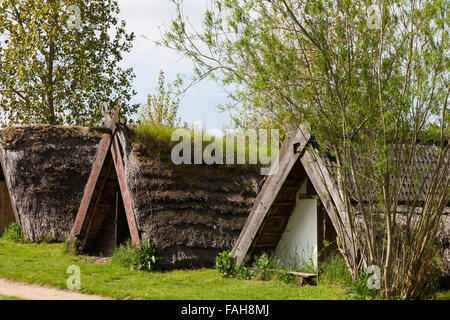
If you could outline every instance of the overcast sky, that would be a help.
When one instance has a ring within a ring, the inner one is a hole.
[[[136,39],[131,53],[124,55],[123,67],[133,67],[136,77],[134,81],[134,88],[138,94],[133,98],[132,103],[145,103],[147,95],[151,92],[155,92],[159,70],[164,70],[167,81],[173,81],[178,73],[192,75],[192,63],[188,60],[183,58],[172,50],[158,47],[151,41],[144,39],[142,35],[152,40],[159,40],[161,36],[158,26],[169,25],[171,20],[177,14],[174,5],[168,0],[119,0],[121,12],[120,18],[127,22],[127,31],[136,33]],[[204,121],[205,128],[215,128],[220,129],[225,125],[229,124],[229,113],[218,113],[217,105],[225,103],[227,99],[226,95],[216,83],[209,81],[201,83],[190,89],[183,98],[181,102],[179,114],[183,120],[191,124],[195,121]],[[184,11],[194,25],[199,25],[206,5],[206,0],[184,0]]]

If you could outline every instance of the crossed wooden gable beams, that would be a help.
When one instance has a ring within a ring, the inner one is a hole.
[[[124,164],[121,151],[121,146],[117,136],[120,105],[118,105],[113,112],[109,113],[106,108],[103,112],[106,122],[107,127],[111,132],[105,133],[99,143],[95,159],[88,181],[85,187],[83,197],[70,235],[71,243],[77,238],[81,244],[81,250],[86,244],[89,234],[92,230],[96,215],[101,208],[100,200],[106,184],[113,177],[117,178],[120,188],[120,193],[124,208],[132,242],[137,244],[140,240],[127,181]]]
[[[344,207],[337,185],[322,159],[317,155],[313,148],[306,148],[311,137],[305,126],[289,131],[281,147],[276,165],[279,169],[272,172],[273,174],[268,176],[262,189],[256,199],[253,207],[241,233],[232,250],[239,264],[245,257],[253,249],[268,249],[277,243],[267,244],[267,234],[271,233],[272,242],[278,242],[291,213],[295,203],[283,203],[275,202],[278,197],[284,193],[289,192],[288,188],[292,188],[292,181],[304,176],[297,174],[291,174],[301,166],[311,182],[335,228],[339,237],[345,241],[350,241],[347,230],[342,230],[342,223],[346,218]],[[288,216],[278,214],[279,208],[284,205],[283,211],[288,213]],[[284,218],[283,222],[278,222],[278,231],[276,219]]]

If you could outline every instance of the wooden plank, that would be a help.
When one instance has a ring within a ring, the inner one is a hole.
[[[287,201],[283,202],[274,202],[273,205],[276,206],[295,206],[296,204],[296,202],[295,201],[289,202],[290,201]]]
[[[277,245],[277,243],[258,243],[260,244],[255,244],[251,246],[254,248],[271,248]]]
[[[280,236],[284,233],[282,232],[261,232],[261,235],[264,236]]]
[[[236,257],[238,263],[241,263],[248,251],[259,229],[275,199],[292,168],[298,159],[302,151],[310,139],[310,135],[303,128],[299,128],[288,133],[287,137],[280,150],[277,160],[271,169],[272,175],[269,175],[261,191],[257,197],[255,203],[243,229],[235,245],[231,251]],[[276,168],[278,162],[278,169],[275,173],[272,169]]]
[[[310,150],[306,150],[300,160],[302,163],[308,176],[320,198],[325,209],[332,222],[333,225],[338,235],[343,241],[347,241],[351,244],[351,239],[346,226],[346,213],[344,204],[342,200],[336,183],[321,158],[317,156]],[[342,225],[339,221],[339,217],[344,223],[344,229]],[[354,255],[350,252],[347,252],[351,257]]]
[[[124,206],[132,240],[133,244],[137,244],[140,242],[139,235],[135,218],[132,205],[131,199],[129,191],[122,157],[120,152],[119,143],[116,136],[114,136],[114,140],[111,146],[112,157],[114,162],[118,178],[119,183]]]
[[[290,215],[270,215],[266,218],[271,219],[281,219],[286,220],[290,218]]]
[[[116,196],[115,211],[114,229],[114,237],[115,241],[114,244],[115,248],[117,246],[118,234],[117,236],[118,228],[118,210],[119,202],[118,204],[119,198],[118,192],[116,192]]]
[[[13,213],[15,217],[16,222],[21,226],[22,226],[19,213],[17,209],[17,207],[15,203],[15,200],[11,191],[10,184],[11,186],[9,176],[7,172],[7,168],[6,164],[3,159],[5,159],[6,155],[4,150],[0,150],[2,151],[2,155],[0,158],[0,163],[1,169],[5,178],[5,181],[7,189],[9,195],[9,199],[12,207]]]
[[[106,122],[106,126],[111,130],[112,134],[113,135],[114,135],[117,128],[117,123],[118,123],[121,106],[121,103],[118,103],[114,109],[110,112],[109,113],[109,108],[106,102],[104,104],[104,108],[102,111],[102,113],[104,117]]]
[[[317,276],[317,274],[306,273],[300,272],[290,271],[289,274],[296,276],[302,277],[305,278],[316,278]]]
[[[71,239],[73,239],[79,235],[81,231],[96,185],[100,174],[112,140],[110,134],[104,134],[99,144],[98,150],[96,156],[88,181],[86,185],[81,203],[70,235]]]

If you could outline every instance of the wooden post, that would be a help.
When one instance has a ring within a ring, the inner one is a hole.
[[[70,239],[71,243],[82,234],[84,237],[82,247],[84,247],[92,221],[87,221],[86,216],[90,207],[94,191],[98,183],[102,183],[99,186],[99,197],[103,188],[103,182],[98,181],[102,169],[108,152],[111,152],[113,165],[110,169],[115,170],[119,183],[121,195],[123,202],[132,240],[136,244],[140,242],[139,235],[127,184],[125,170],[121,152],[120,151],[119,143],[116,136],[121,105],[120,102],[113,111],[108,111],[108,107],[106,103],[103,112],[109,133],[104,135],[99,145],[95,161],[87,184],[85,188],[83,198],[79,209],[71,232]],[[118,235],[118,203],[119,195],[117,191],[116,196],[115,231],[115,245],[117,245]],[[93,211],[92,219],[95,213],[96,203],[93,203]],[[105,182],[109,175],[110,171],[105,178]],[[86,232],[83,231],[87,228]]]
[[[127,219],[131,237],[133,243],[137,245],[140,241],[139,234],[137,227],[137,224],[135,219],[132,205],[131,198],[128,187],[124,164],[122,158],[118,141],[117,136],[114,136],[114,140],[110,148],[118,179],[123,202]]]
[[[83,224],[85,220],[88,209],[91,202],[94,191],[99,177],[105,161],[106,156],[111,144],[111,137],[109,134],[105,134],[99,144],[98,150],[90,176],[85,188],[83,197],[75,220],[74,225],[71,232],[70,239],[73,240],[80,235]]]
[[[232,254],[236,256],[237,262],[241,263],[251,246],[255,237],[276,197],[283,185],[292,168],[298,159],[310,139],[310,135],[306,128],[299,128],[289,132],[280,150],[277,160],[280,169],[272,175],[269,175],[261,191],[256,198],[254,205],[243,229],[232,250]],[[276,166],[277,162],[272,167]]]
[[[119,196],[117,190],[116,192],[116,198],[115,215],[115,221],[114,219],[115,225],[115,248],[117,248],[118,236],[118,203]]]

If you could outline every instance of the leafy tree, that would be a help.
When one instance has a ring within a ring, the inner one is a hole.
[[[172,97],[173,93],[171,88],[165,88],[165,79],[164,72],[160,70],[158,81],[157,93],[148,95],[147,103],[142,108],[138,119],[140,123],[148,123],[160,126],[175,127],[179,125],[180,120],[177,116],[180,100]]]
[[[28,123],[70,124],[87,125],[100,123],[102,117],[101,112],[104,102],[111,106],[119,100],[126,104],[134,93],[130,86],[134,76],[132,69],[122,69],[119,65],[123,53],[130,51],[134,37],[133,33],[127,34],[125,30],[125,22],[117,20],[119,9],[117,0],[98,1],[68,0],[64,1],[48,0],[2,0],[0,6],[0,109],[7,114],[10,121],[17,124]],[[136,106],[124,106],[123,113],[129,114],[136,110]]]
[[[202,32],[192,30],[178,0],[174,2],[178,13],[160,43],[191,58],[195,66],[193,82],[209,77],[230,88],[233,103],[225,107],[237,114],[236,124],[243,126],[242,116],[275,120],[272,125],[280,126],[285,123],[307,124],[319,146],[313,153],[335,159],[336,164],[333,168],[339,189],[340,209],[335,215],[335,225],[341,250],[355,280],[370,264],[379,265],[382,271],[384,297],[423,298],[432,292],[437,272],[436,259],[439,253],[437,244],[442,212],[449,198],[449,119],[447,108],[449,90],[449,2],[441,0],[387,0],[383,1],[305,0],[215,0],[205,13]],[[433,161],[429,168],[420,168],[419,156],[426,156]],[[434,154],[425,154],[424,144],[434,144]],[[399,200],[407,193],[408,199]]]

